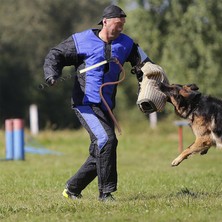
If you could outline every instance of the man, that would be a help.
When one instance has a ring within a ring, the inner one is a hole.
[[[120,67],[115,62],[111,62],[81,74],[77,74],[74,84],[72,97],[73,103],[73,109],[80,121],[82,125],[88,132],[90,137],[91,143],[89,147],[89,156],[86,161],[77,172],[67,181],[65,190],[63,192],[63,196],[73,199],[82,198],[81,193],[87,185],[97,177],[98,177],[99,200],[105,201],[114,199],[112,193],[117,190],[116,150],[118,141],[115,134],[114,124],[101,99],[99,92],[100,87],[103,83],[117,81],[121,72]],[[122,33],[124,25],[126,21],[126,15],[122,9],[114,5],[110,5],[104,9],[102,19],[98,25],[102,25],[102,29],[90,29],[73,35],[55,47],[51,49],[45,59],[44,68],[45,80],[50,85],[54,85],[57,79],[61,76],[63,67],[66,66],[74,65],[77,70],[82,68],[91,66],[105,60],[109,60],[113,57],[117,58],[122,66],[125,62],[130,62],[138,79],[143,75],[139,68],[145,62],[150,60],[137,44],[135,44],[131,38]],[[111,110],[113,110],[115,106],[116,85],[104,86],[103,95]]]

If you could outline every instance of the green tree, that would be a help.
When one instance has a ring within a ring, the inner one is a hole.
[[[222,46],[222,2],[218,0],[128,0],[105,1],[94,0],[90,1],[84,0],[80,1],[74,0],[32,0],[21,0],[17,1],[11,0],[1,0],[0,15],[0,119],[0,126],[6,118],[18,117],[25,118],[28,122],[28,108],[31,103],[36,103],[39,108],[41,127],[77,127],[78,124],[70,107],[72,80],[60,84],[55,88],[49,88],[45,91],[39,91],[38,84],[44,80],[42,67],[44,59],[50,48],[54,46],[73,33],[92,27],[96,28],[104,7],[112,2],[121,6],[127,14],[127,21],[124,32],[129,35],[135,40],[154,62],[164,67],[171,83],[195,83],[199,86],[201,91],[217,96],[222,97],[221,85],[222,77],[220,73],[222,62],[221,50]],[[124,65],[127,75],[126,80],[120,86],[118,90],[117,114],[124,116],[126,110],[134,110],[137,90],[137,83],[135,76],[131,75],[129,65]],[[73,68],[69,67],[63,70],[63,75],[74,73]],[[139,113],[132,111],[132,116]]]
[[[221,64],[221,56],[219,56],[222,42],[221,33],[221,23],[220,21],[222,5],[221,1],[204,1],[199,0],[195,1],[191,1],[185,6],[176,1],[170,1],[170,5],[169,9],[166,13],[166,21],[168,25],[168,34],[165,39],[166,43],[163,52],[162,63],[167,70],[171,78],[171,81],[185,83],[190,83],[194,82],[198,84],[202,91],[220,96],[222,96],[222,93],[220,89],[220,83],[222,79],[220,74]]]
[[[75,0],[56,0],[58,1],[50,0],[46,1],[42,0],[21,0],[17,1],[11,0],[2,0],[0,10],[0,51],[0,122],[2,126],[4,119],[18,117],[28,119],[28,108],[31,103],[35,103],[39,106],[41,126],[52,125],[56,128],[74,124],[74,126],[79,123],[73,122],[73,114],[70,110],[71,83],[62,84],[52,92],[49,89],[48,92],[42,92],[38,90],[38,84],[43,81],[43,72],[42,68],[45,57],[50,48],[54,46],[73,33],[97,24],[100,18],[102,9],[110,1],[104,1],[94,0],[89,2],[86,0],[79,1]],[[66,69],[63,74],[74,72],[72,70]],[[64,115],[67,118],[64,120]]]
[[[222,77],[220,73],[222,61],[221,63],[222,32],[221,29],[222,2],[218,0],[213,1],[205,0],[154,0],[132,1],[120,0],[119,3],[128,8],[127,28],[126,32],[130,33],[140,44],[153,61],[163,66],[169,78],[170,82],[185,84],[186,83],[196,83],[203,92],[212,94],[216,96],[222,96],[221,86]]]

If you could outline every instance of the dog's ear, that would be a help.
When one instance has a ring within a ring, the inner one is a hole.
[[[200,98],[201,94],[201,93],[196,90],[190,90],[190,89],[188,90],[184,88],[180,90],[179,93],[181,95],[188,100],[192,100],[196,99],[195,100]]]
[[[192,90],[199,90],[199,87],[195,84],[187,84],[189,85],[184,85],[188,87]]]
[[[185,89],[187,88],[183,88],[179,90],[179,93],[182,97],[187,98],[191,95],[191,94],[190,90],[189,92]]]

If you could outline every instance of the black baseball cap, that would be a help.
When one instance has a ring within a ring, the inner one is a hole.
[[[115,5],[110,5],[106,7],[103,12],[102,18],[117,18],[126,17],[126,15],[123,10],[119,7]],[[102,25],[102,19],[98,24],[98,25]]]

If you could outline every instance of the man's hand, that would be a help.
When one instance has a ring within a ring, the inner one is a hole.
[[[56,82],[56,78],[52,76],[48,77],[46,80],[47,84],[50,84],[48,85],[53,86]]]

